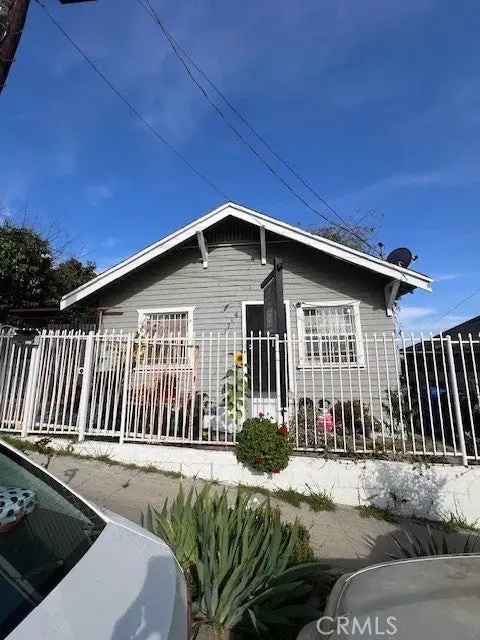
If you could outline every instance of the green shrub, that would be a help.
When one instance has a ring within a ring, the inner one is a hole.
[[[339,400],[335,403],[332,412],[335,416],[335,422],[338,429],[345,429],[346,433],[352,435],[352,431],[358,434],[363,433],[363,429],[369,434],[371,422],[368,405],[357,399],[344,401],[343,403]]]
[[[306,485],[309,492],[304,498],[304,502],[308,504],[311,510],[315,512],[326,511],[336,511],[336,506],[331,495],[326,491],[322,489],[318,489],[314,490],[308,485]]]
[[[450,536],[442,532],[435,531],[428,525],[417,533],[410,531],[403,531],[397,536],[393,536],[393,541],[395,545],[395,553],[389,554],[389,558],[396,560],[400,559],[442,555],[459,554],[478,553],[480,546],[480,537],[475,535],[461,536]]]
[[[297,508],[300,507],[305,495],[291,488],[285,489],[280,488],[273,491],[273,497],[284,502],[289,504]]]
[[[279,429],[277,424],[272,422],[266,418],[261,417],[246,420],[241,431],[237,436],[236,454],[238,461],[255,470],[264,472],[277,473],[287,467],[291,450],[291,446],[288,441],[288,430],[284,428]]]
[[[361,518],[372,518],[389,522],[397,522],[398,518],[388,510],[380,508],[374,505],[359,505],[355,507],[359,514]]]
[[[271,507],[267,501],[259,506],[254,505],[249,494],[239,489],[233,498],[225,491],[212,493],[207,486],[199,493],[190,492],[186,497],[181,490],[173,503],[165,502],[162,509],[150,508],[144,523],[171,546],[187,574],[192,589],[194,628],[206,627],[213,631],[216,639],[231,638],[231,630],[240,624],[253,625],[258,637],[267,637],[271,626],[314,619],[321,614],[305,604],[314,583],[323,575],[325,567],[312,560],[308,531],[296,522],[292,524],[281,522],[279,510]],[[287,605],[292,595],[304,600],[290,610]],[[282,609],[278,609],[278,602],[287,599]]]

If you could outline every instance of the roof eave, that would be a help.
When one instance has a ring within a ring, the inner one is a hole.
[[[237,204],[229,202],[208,213],[128,258],[100,274],[95,278],[62,297],[59,309],[65,309],[148,262],[195,235],[198,231],[202,231],[230,215],[288,238],[305,244],[339,259],[349,262],[376,272],[389,278],[399,280],[413,287],[431,291],[432,279],[425,275],[389,263],[346,246],[316,235]]]

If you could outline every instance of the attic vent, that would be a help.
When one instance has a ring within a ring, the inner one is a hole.
[[[224,220],[205,231],[204,233],[208,245],[237,243],[246,242],[259,243],[259,232],[258,227],[230,217]]]

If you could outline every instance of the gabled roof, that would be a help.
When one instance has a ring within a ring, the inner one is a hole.
[[[59,308],[64,309],[112,283],[171,249],[229,216],[236,218],[276,234],[316,249],[326,254],[367,269],[409,286],[430,290],[432,279],[425,275],[403,268],[349,247],[314,234],[233,202],[228,202],[135,254],[100,274],[94,279],[63,296]]]

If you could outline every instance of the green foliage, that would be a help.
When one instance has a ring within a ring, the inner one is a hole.
[[[224,382],[222,392],[223,403],[225,407],[225,412],[227,417],[239,423],[244,420],[245,406],[244,408],[245,398],[249,396],[249,381],[248,370],[245,357],[242,351],[233,353],[233,367],[229,368],[224,377]]]
[[[359,505],[354,508],[358,511],[361,518],[373,518],[379,520],[383,520],[387,522],[396,522],[397,518],[390,511],[386,510],[373,505]]]
[[[458,530],[478,532],[480,528],[479,524],[480,520],[479,519],[471,521],[462,513],[457,510],[456,513],[452,512],[442,517],[442,525],[445,530],[450,531],[460,531]]]
[[[284,523],[285,530],[289,530],[296,526],[297,530],[297,542],[289,564],[290,566],[294,566],[305,563],[314,561],[314,555],[313,550],[310,544],[310,534],[307,528],[296,520],[295,524],[288,523]]]
[[[245,421],[242,430],[237,436],[236,454],[238,461],[257,471],[277,473],[287,467],[291,450],[291,446],[288,441],[288,432],[266,418],[252,418]]]
[[[374,255],[377,255],[367,243],[371,243],[376,230],[374,226],[358,224],[350,225],[351,233],[337,226],[327,225],[317,228],[311,230],[312,233],[360,251]]]
[[[335,417],[335,422],[338,428],[345,428],[346,433],[352,435],[352,430],[356,433],[362,433],[364,427],[367,432],[371,422],[368,405],[360,402],[357,398],[353,400],[341,402],[340,400],[335,403],[332,412]]]
[[[186,572],[190,571],[198,558],[196,541],[197,533],[197,520],[194,512],[195,496],[193,487],[186,496],[181,485],[175,500],[171,503],[166,499],[161,510],[149,505],[144,525],[165,541],[173,551],[179,563]],[[198,496],[199,504],[203,504],[206,497],[203,492]]]
[[[305,495],[291,488],[288,489],[277,489],[273,492],[273,496],[277,499],[287,503],[295,507],[300,507],[301,502],[305,499]]]
[[[480,537],[470,535],[461,539],[445,533],[433,530],[428,524],[417,534],[412,531],[403,531],[397,536],[393,536],[393,540],[397,551],[389,556],[393,559],[398,559],[442,555],[469,553],[479,552],[480,546]]]
[[[56,252],[50,241],[35,230],[25,225],[16,225],[6,219],[0,222],[0,290],[2,294],[1,306],[5,308],[32,308],[42,306],[56,306],[64,294],[95,277],[95,265],[91,261],[84,264],[74,257],[56,264],[55,259]]]
[[[53,280],[51,289],[49,295],[52,303],[58,302],[64,294],[84,284],[92,279],[96,276],[96,266],[94,262],[89,261],[84,264],[76,258],[72,257],[67,260],[58,264],[53,271]]]
[[[309,506],[311,510],[315,512],[324,511],[335,511],[336,506],[330,494],[325,491],[320,489],[314,490],[308,485],[307,486],[309,493],[304,496],[304,500]]]
[[[26,227],[16,226],[5,219],[0,225],[0,290],[2,294],[2,305],[9,307],[36,306],[46,304],[52,283],[53,260],[50,244],[35,231]]]
[[[170,506],[167,500],[161,510],[150,509],[147,524],[152,531],[165,539],[174,551],[181,564],[187,571],[192,588],[194,623],[197,628],[203,625],[214,629],[216,638],[227,638],[230,631],[241,623],[254,628],[261,637],[265,637],[270,626],[292,617],[287,610],[277,609],[279,601],[285,597],[298,597],[300,592],[306,597],[312,588],[308,581],[321,574],[321,565],[310,562],[312,553],[308,543],[308,531],[297,523],[288,524],[281,521],[279,512],[266,502],[258,506],[253,505],[249,494],[240,489],[230,500],[226,490],[220,493],[211,492],[207,485],[198,495],[192,490],[186,497],[182,490]],[[319,615],[318,611],[297,606],[297,615],[312,619]]]

